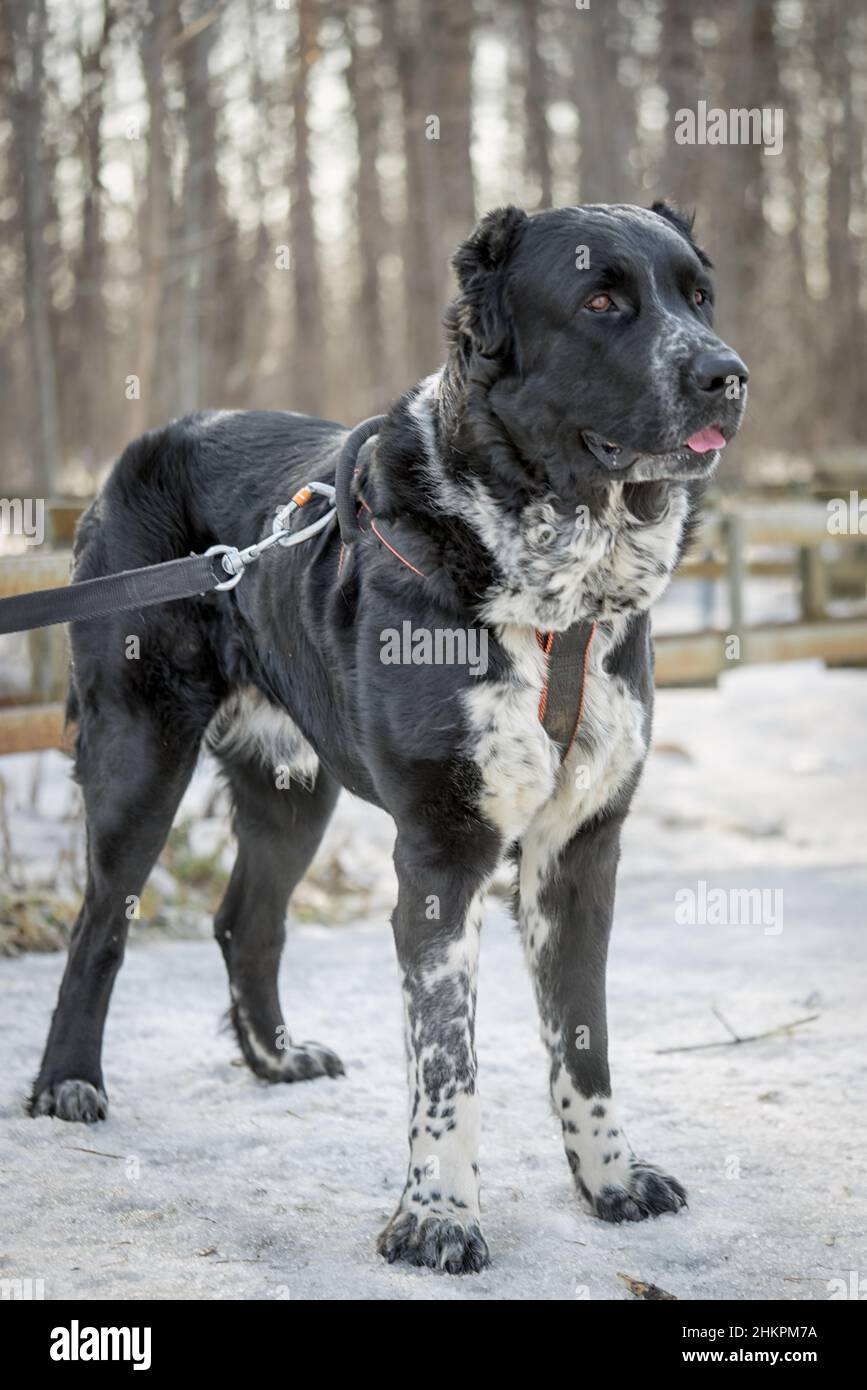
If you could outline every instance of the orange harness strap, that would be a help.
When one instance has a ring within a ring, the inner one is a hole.
[[[536,637],[545,657],[545,678],[539,702],[539,719],[549,736],[561,746],[561,760],[565,761],[574,743],[582,718],[591,644],[596,630],[596,622],[577,622],[562,632],[541,633],[537,631]]]

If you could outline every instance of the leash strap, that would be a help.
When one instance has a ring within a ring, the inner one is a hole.
[[[539,719],[549,737],[561,746],[561,761],[565,761],[574,742],[581,721],[590,649],[596,626],[595,622],[577,622],[564,631],[548,634],[537,632],[537,640],[545,655],[546,677],[539,703]]]
[[[208,592],[228,591],[237,586],[248,567],[273,546],[292,547],[321,532],[335,516],[334,507],[299,531],[291,531],[290,518],[316,496],[324,495],[334,503],[334,487],[314,480],[302,487],[274,517],[271,534],[243,549],[217,543],[201,554],[105,576],[0,599],[0,635],[104,616],[116,611],[126,611],[202,595]]]
[[[125,611],[196,596],[215,589],[227,577],[219,555],[198,555],[58,587],[17,595],[0,600],[0,634],[7,634],[69,622],[105,616],[114,611]]]

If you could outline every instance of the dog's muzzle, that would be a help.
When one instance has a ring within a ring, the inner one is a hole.
[[[639,454],[634,450],[625,448],[604,439],[599,435],[591,431],[583,431],[581,437],[586,448],[604,467],[612,471],[616,471],[626,468],[638,458]]]

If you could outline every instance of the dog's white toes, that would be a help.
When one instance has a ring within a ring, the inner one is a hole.
[[[313,1041],[308,1041],[289,1046],[273,1054],[266,1054],[260,1049],[246,1055],[252,1069],[261,1079],[277,1084],[309,1080],[322,1076],[336,1077],[345,1075],[345,1068],[339,1056],[330,1049]]]

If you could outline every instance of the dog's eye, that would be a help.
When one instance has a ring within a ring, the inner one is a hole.
[[[699,306],[704,305],[707,301],[708,296],[704,290],[699,288],[696,288],[693,293],[694,303]]]
[[[596,313],[603,313],[614,307],[611,297],[606,293],[600,292],[587,301],[584,307]]]

